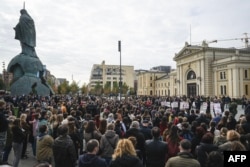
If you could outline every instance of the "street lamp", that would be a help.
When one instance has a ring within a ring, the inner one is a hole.
[[[120,53],[120,72],[119,85],[119,92],[120,102],[121,100],[121,92],[122,88],[121,90],[122,85],[122,81],[120,80],[122,80],[121,75],[122,68],[121,70],[122,66],[121,68],[121,41],[118,41],[118,50]]]

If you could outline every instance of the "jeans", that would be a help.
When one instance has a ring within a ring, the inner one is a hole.
[[[18,167],[19,162],[21,158],[22,151],[23,145],[23,143],[14,143],[13,141],[12,145],[14,152],[14,154],[13,167]]]
[[[4,162],[8,162],[8,158],[12,148],[12,145],[8,146],[5,146],[4,148],[3,161]]]
[[[6,139],[6,132],[0,132],[0,164],[2,164],[3,160],[3,156],[5,143]]]
[[[36,156],[36,144],[37,140],[35,136],[34,138],[34,142],[33,140],[32,147],[33,155]]]

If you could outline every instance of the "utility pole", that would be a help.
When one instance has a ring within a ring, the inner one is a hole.
[[[118,50],[120,53],[120,72],[119,85],[119,97],[121,102],[121,98],[122,86],[122,79],[121,75],[122,77],[121,71],[122,73],[121,60],[121,41],[118,41]]]

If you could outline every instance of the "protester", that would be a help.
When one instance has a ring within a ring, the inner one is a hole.
[[[160,129],[159,127],[153,127],[151,131],[153,138],[152,140],[147,140],[146,142],[146,146],[145,150],[146,154],[146,166],[149,167],[164,167],[166,161],[166,157],[168,150],[168,146],[166,142],[162,141],[161,142]]]
[[[103,159],[97,156],[97,154],[99,151],[99,144],[98,140],[94,139],[92,139],[88,141],[86,148],[87,153],[80,156],[78,160],[78,167],[108,167],[107,163],[106,163],[105,159]]]
[[[191,142],[189,140],[185,139],[180,142],[180,151],[177,156],[170,158],[167,162],[165,166],[166,167],[200,167],[200,163],[195,159],[193,157],[191,153]]]
[[[206,164],[206,167],[223,167],[224,165],[224,158],[222,153],[218,151],[213,151],[209,153],[208,156]]]
[[[55,163],[55,167],[75,167],[77,158],[73,141],[72,140],[68,134],[69,129],[67,124],[63,125],[60,125],[58,128],[58,134],[59,136],[55,139],[53,147],[53,152]]]
[[[49,162],[47,163],[52,164],[54,163],[53,158],[53,149],[52,149],[54,142],[54,138],[53,140],[52,136],[48,135],[48,130],[46,125],[41,125],[39,128],[40,133],[37,138],[37,147],[36,152],[37,150],[36,157],[39,163],[40,162]]]
[[[178,131],[178,127],[175,125],[173,125],[170,130],[170,132],[168,136],[167,134],[166,140],[168,148],[167,159],[165,160],[167,160],[172,157],[176,156],[180,150],[179,149],[179,144],[180,142],[183,138],[179,136]]]
[[[14,167],[18,167],[19,162],[21,158],[22,153],[23,143],[25,139],[25,136],[24,131],[25,130],[21,129],[20,119],[18,118],[16,118],[13,123],[12,131],[13,137],[13,141],[12,145],[14,152],[14,156],[13,165]]]
[[[131,124],[130,128],[126,131],[125,138],[127,138],[131,136],[132,136],[136,137],[137,142],[137,146],[136,144],[137,148],[135,149],[139,149],[141,152],[143,156],[143,161],[145,165],[145,140],[144,135],[140,132],[139,127],[139,122],[137,121],[133,121]]]
[[[4,111],[6,106],[6,102],[2,100],[0,100],[0,157],[4,156],[3,155],[3,151],[4,153],[3,149],[5,145],[6,136],[8,127],[8,121],[5,116]],[[2,163],[2,158],[0,158],[0,166]]]
[[[136,152],[133,145],[131,141],[127,139],[120,139],[118,143],[114,153],[112,156],[112,159],[109,167],[143,167],[142,161],[136,156]]]
[[[85,138],[86,143],[91,139],[98,139],[96,140],[100,141],[102,135],[97,128],[95,122],[93,120],[89,120],[91,121],[88,121],[85,131],[84,140]]]
[[[7,132],[5,145],[4,148],[2,164],[9,165],[11,165],[8,162],[9,155],[12,149],[13,136],[12,131],[13,123],[16,118],[15,116],[10,116],[8,119],[9,123]]]
[[[205,167],[205,164],[207,160],[208,154],[213,151],[217,151],[218,149],[218,147],[217,146],[213,144],[214,136],[212,133],[208,132],[205,134],[204,134],[201,140],[200,145],[199,144],[196,148],[196,153],[197,159],[200,163],[201,167]]]
[[[100,140],[100,144],[101,156],[106,160],[107,164],[109,164],[112,158],[112,154],[113,154],[119,139],[119,137],[115,132],[114,130],[115,126],[114,124],[110,123],[109,125],[108,123],[107,129],[105,133],[106,134],[103,134]]]

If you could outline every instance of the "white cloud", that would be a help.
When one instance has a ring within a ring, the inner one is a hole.
[[[191,41],[200,43],[202,40],[227,39],[243,37],[244,32],[249,32],[250,23],[246,20],[250,17],[249,9],[250,1],[246,0],[239,1],[233,0],[210,0],[204,1],[192,0],[188,1],[184,0],[93,0],[76,0],[72,1],[62,0],[53,1],[49,0],[26,0],[26,9],[35,21],[37,36],[37,45],[36,50],[40,59],[55,76],[59,78],[66,78],[71,81],[73,75],[74,80],[87,83],[89,79],[91,68],[93,64],[98,64],[105,60],[106,64],[119,64],[119,54],[117,46],[118,40],[122,40],[122,64],[127,65],[134,65],[135,69],[148,69],[153,66],[162,65],[170,65],[175,69],[175,63],[173,59],[175,53],[179,52],[184,45],[185,41],[190,41],[190,24],[191,26]],[[11,59],[19,53],[21,49],[18,41],[14,39],[14,32],[13,27],[17,24],[19,17],[19,11],[22,7],[22,1],[16,0],[3,0],[0,7],[0,48],[1,62],[8,64]],[[210,46],[218,47],[240,47],[245,45],[239,40],[233,40],[228,42],[219,42]]]

